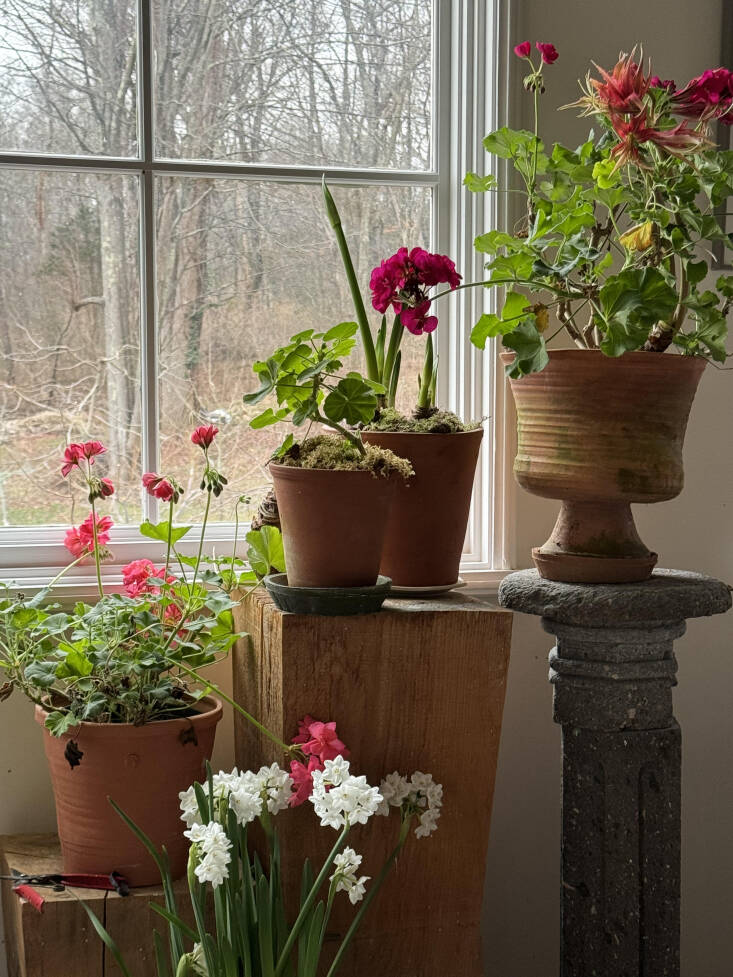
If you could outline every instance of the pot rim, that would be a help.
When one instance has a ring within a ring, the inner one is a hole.
[[[559,348],[547,350],[548,356],[553,360],[572,359],[579,357],[592,357],[608,363],[620,363],[631,360],[638,360],[647,363],[661,361],[670,362],[675,361],[698,365],[707,365],[708,361],[703,355],[685,355],[674,352],[657,353],[650,351],[635,350],[626,352],[617,357],[608,356],[599,349]],[[503,362],[511,362],[515,355],[513,351],[506,351],[502,350],[499,355]],[[542,371],[528,376],[541,375]]]
[[[427,435],[433,438],[451,438],[463,436],[480,435],[482,438],[484,434],[483,422],[478,428],[464,431],[442,432],[418,431],[374,431],[366,430],[362,431],[362,436],[376,436],[380,437],[384,436],[409,437],[418,436],[422,437]]]
[[[175,717],[167,719],[156,719],[141,725],[130,723],[96,723],[82,720],[61,737],[70,735],[71,730],[89,730],[104,731],[103,735],[115,735],[115,731],[127,731],[125,732],[173,729],[176,725],[183,726],[190,724],[213,719],[217,724],[223,716],[223,702],[214,695],[207,695],[191,704],[194,709],[200,703],[207,704],[208,708],[197,711],[195,715],[184,717]],[[45,719],[49,714],[43,706],[35,704],[34,718],[45,730]]]
[[[393,477],[398,477],[399,472],[393,472],[386,477],[378,473],[365,469],[360,470],[320,468],[305,468],[297,466],[285,465],[270,461],[267,468],[279,476],[287,478],[296,478],[303,473],[306,478],[312,477],[335,476],[341,477],[348,476],[364,479],[365,477],[372,478],[380,482],[388,483]]]

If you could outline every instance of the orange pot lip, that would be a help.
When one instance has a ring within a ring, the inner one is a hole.
[[[119,735],[122,730],[129,736],[141,736],[150,735],[153,730],[164,733],[180,728],[185,728],[190,725],[205,722],[215,725],[220,721],[223,715],[223,701],[213,696],[206,695],[191,706],[195,707],[198,703],[206,703],[210,708],[200,710],[194,716],[173,718],[162,720],[157,720],[141,725],[137,725],[130,723],[96,723],[83,721],[72,728],[76,730],[84,730],[87,734],[93,731],[98,735],[113,737]],[[44,727],[46,717],[50,714],[40,705],[36,704],[34,712],[35,721]],[[72,735],[70,731],[57,739],[61,740],[66,736]],[[51,733],[44,728],[44,730],[50,737]]]
[[[547,350],[550,360],[560,361],[576,359],[582,357],[595,359],[608,364],[622,364],[623,362],[638,361],[648,365],[652,362],[661,361],[668,363],[675,361],[690,366],[694,364],[696,368],[704,369],[708,361],[702,356],[688,356],[672,352],[658,353],[638,350],[627,352],[618,357],[607,356],[599,349],[562,348]],[[500,357],[504,363],[511,362],[515,356],[514,352],[500,351]],[[530,374],[530,376],[540,376],[542,371],[537,374]]]

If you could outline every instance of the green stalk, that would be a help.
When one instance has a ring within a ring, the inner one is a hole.
[[[98,538],[97,531],[95,502],[93,499],[91,504],[92,512],[92,519],[93,541],[94,554],[97,582],[100,599],[104,597],[104,594],[101,575],[101,566],[100,562]]]
[[[164,579],[167,580],[169,568],[171,550],[172,540],[172,526],[174,503],[172,497],[169,504],[168,524],[167,547],[165,565],[165,570]]]
[[[168,660],[171,664],[179,668],[203,685],[217,694],[235,710],[280,748],[288,755],[292,754],[291,748],[252,716],[232,698],[219,687],[204,678],[197,672],[182,662],[169,658]]]
[[[327,214],[332,227],[335,233],[355,309],[366,360],[367,375],[369,379],[379,382],[380,378],[378,367],[375,347],[364,304],[338,210],[326,183],[325,174],[322,181],[322,186]]]
[[[207,489],[207,499],[203,521],[201,534],[197,556],[196,564],[194,570],[193,578],[191,586],[192,591],[196,581],[202,556],[205,534],[211,502],[212,490],[209,486]]]
[[[388,388],[391,382],[395,359],[400,348],[402,337],[404,332],[404,328],[401,323],[400,316],[396,315],[394,319],[390,335],[389,345],[385,359],[381,382]]]
[[[389,407],[394,407],[396,402],[396,396],[400,373],[401,365],[401,351],[398,351],[396,355],[392,371],[392,375],[389,382],[388,395],[387,403]]]
[[[320,871],[307,897],[302,906],[281,953],[274,972],[274,977],[280,977],[289,959],[300,931],[306,919],[322,885],[326,878],[336,856],[344,844],[350,828],[350,824],[346,823]]]
[[[372,901],[376,896],[396,861],[398,856],[406,841],[412,819],[408,818],[402,825],[398,842],[383,867],[378,877],[367,893],[359,910],[347,931],[328,971],[326,977],[334,977],[340,965],[350,942],[362,921]]]
[[[427,408],[431,406],[431,389],[433,385],[434,361],[434,352],[433,347],[432,334],[428,334],[427,337],[424,362],[420,386],[417,403],[418,408]]]

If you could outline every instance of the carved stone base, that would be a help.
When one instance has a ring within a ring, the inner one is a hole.
[[[673,641],[684,633],[686,618],[723,613],[731,607],[730,587],[702,575],[660,570],[644,583],[591,585],[560,583],[541,578],[535,570],[508,575],[499,590],[500,603],[515,610],[541,616],[543,627],[558,639],[550,654],[550,679],[554,689],[554,719],[563,727],[562,848],[562,928],[561,977],[679,977],[681,734],[672,712],[672,687],[677,683]]]

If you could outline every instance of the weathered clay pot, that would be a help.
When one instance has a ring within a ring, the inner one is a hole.
[[[411,462],[416,475],[408,481],[398,485],[388,524],[380,568],[382,574],[391,578],[393,585],[418,588],[454,584],[458,578],[460,560],[465,538],[475,471],[483,433],[481,428],[473,431],[445,434],[423,433],[363,432],[364,441],[388,449]]]
[[[634,582],[649,578],[658,556],[648,550],[637,534],[629,504],[659,502],[676,497],[683,488],[682,448],[690,408],[706,362],[701,358],[633,351],[615,359],[594,350],[551,350],[549,363],[542,372],[510,381],[517,410],[518,444],[514,470],[518,483],[533,494],[562,500],[561,510],[552,535],[542,547],[532,550],[535,563],[543,578],[569,582]],[[511,362],[514,354],[502,354],[503,362]]]
[[[282,532],[288,583],[295,587],[359,587],[375,585],[377,579],[386,527],[398,475],[386,478],[364,471],[306,469],[270,463],[269,467],[273,478]]]
[[[65,872],[107,874],[117,870],[135,887],[160,883],[160,876],[151,857],[108,802],[111,797],[159,847],[165,844],[174,880],[186,872],[189,842],[182,836],[186,825],[180,820],[179,793],[205,777],[205,761],[211,758],[217,723],[222,719],[222,703],[207,696],[197,706],[201,711],[191,717],[157,721],[144,725],[83,723],[58,739],[44,729],[44,743],[55,797],[58,828]],[[83,755],[73,768],[65,755],[69,742],[74,742]],[[37,705],[35,712],[36,721],[43,726],[47,713]]]

